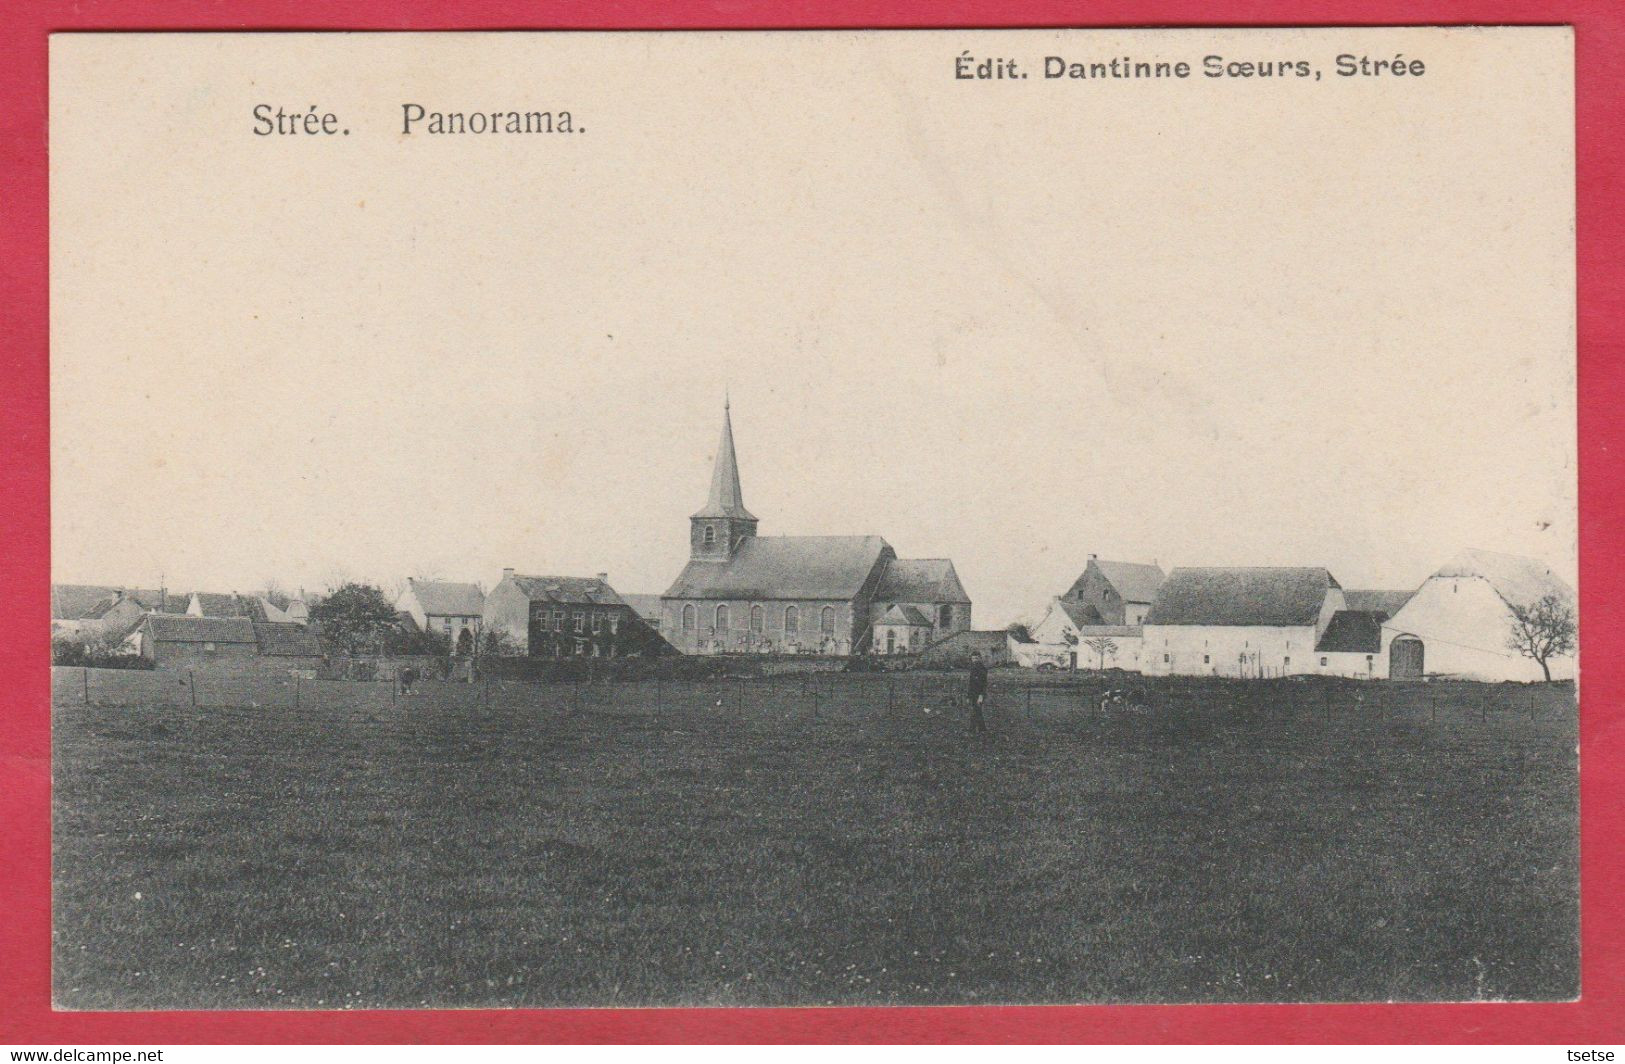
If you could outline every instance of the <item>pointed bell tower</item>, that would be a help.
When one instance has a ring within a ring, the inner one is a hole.
[[[756,535],[758,519],[744,507],[731,425],[730,403],[725,399],[723,427],[714,466],[708,501],[705,507],[691,516],[691,559],[697,561],[729,561],[744,541]]]

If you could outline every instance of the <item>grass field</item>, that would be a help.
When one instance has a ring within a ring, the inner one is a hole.
[[[1567,999],[1578,993],[1577,726],[1572,687],[1139,680],[1135,707],[1098,708],[1086,683],[1057,682],[1022,691],[996,672],[990,739],[973,739],[945,695],[955,679],[864,677],[576,687],[429,685],[396,699],[387,685],[336,684],[270,685],[250,700],[199,679],[196,698],[171,677],[98,678],[87,706],[80,670],[58,670],[55,718],[55,984],[64,1009],[1176,1001]]]

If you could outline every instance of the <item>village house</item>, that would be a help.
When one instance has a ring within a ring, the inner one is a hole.
[[[479,637],[485,605],[485,596],[479,584],[423,580],[410,577],[394,605],[398,613],[408,615],[419,631],[441,634],[447,639],[451,652],[461,655],[473,653]]]
[[[1513,621],[1512,606],[1531,606],[1549,594],[1573,611],[1577,606],[1574,590],[1542,562],[1521,556],[1467,549],[1436,572],[1382,625],[1380,655],[1390,679],[1416,679],[1430,676],[1453,677],[1487,681],[1540,681],[1545,675],[1538,663],[1507,646]],[[1549,661],[1554,680],[1575,676],[1575,656],[1563,655]]]
[[[1034,668],[1139,670],[1143,620],[1166,576],[1156,564],[1103,561],[1091,553],[1084,571],[1065,593],[1051,602],[1044,616],[1029,632],[1030,640],[1013,643],[1011,649],[1018,664]]]
[[[846,656],[887,648],[874,643],[876,623],[887,617],[891,652],[898,652],[900,638],[921,646],[928,621],[932,637],[954,634],[971,624],[971,603],[947,560],[898,560],[892,547],[880,536],[758,536],[758,519],[744,506],[729,412],[727,405],[707,504],[690,518],[690,560],[662,598],[661,634],[686,654],[754,653],[803,653]]]
[[[1333,615],[1315,648],[1315,673],[1360,679],[1379,679],[1388,676],[1387,662],[1382,653],[1382,624],[1410,598],[1412,592],[1379,590],[1344,590],[1346,607]]]
[[[131,636],[131,650],[163,670],[195,670],[217,675],[313,675],[323,659],[316,637],[307,627],[285,622],[256,622],[246,617],[204,617],[187,614],[148,613]]]
[[[1105,561],[1091,553],[1085,569],[1061,599],[1077,606],[1068,613],[1079,626],[1137,626],[1142,624],[1166,576],[1157,564]]]
[[[1163,583],[1142,627],[1141,671],[1148,675],[1210,675],[1240,677],[1267,677],[1315,672],[1316,649],[1333,616],[1347,605],[1341,586],[1326,569],[1318,567],[1258,567],[1250,568],[1175,568]]]
[[[183,612],[187,596],[171,596],[165,588],[156,590],[95,585],[52,584],[51,589],[52,623],[51,628],[52,638],[84,642],[96,640],[121,640],[133,631],[145,615],[152,612]]]
[[[606,572],[589,577],[523,575],[510,568],[503,571],[503,578],[484,599],[483,624],[488,631],[505,633],[526,656],[552,659],[648,656],[670,651],[659,636],[609,584]]]

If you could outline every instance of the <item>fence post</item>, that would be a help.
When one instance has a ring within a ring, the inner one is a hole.
[[[1032,714],[1032,684],[1026,685],[1026,715],[1030,718]]]
[[[657,675],[656,680],[656,715],[661,716],[663,708],[663,679]]]
[[[296,709],[300,706],[301,696],[302,678],[296,674],[295,698],[294,705]]]
[[[1487,723],[1487,700],[1481,697],[1481,722]]]
[[[398,705],[399,678],[398,675],[391,680],[391,688],[392,696],[391,701],[392,707]]]
[[[84,698],[85,705],[89,706],[91,703],[90,699],[89,676],[88,667],[83,667],[82,671]]]
[[[191,707],[196,709],[197,703],[195,681],[195,675],[194,671],[189,669],[188,674],[188,679]]]
[[[888,679],[888,701],[887,710],[889,714],[894,710],[895,690],[895,681]]]

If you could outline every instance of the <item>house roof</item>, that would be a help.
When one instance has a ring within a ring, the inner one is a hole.
[[[477,584],[409,579],[407,584],[416,597],[425,614],[439,616],[467,616],[481,614],[484,604],[484,593]]]
[[[620,599],[642,618],[647,621],[658,624],[661,613],[661,597],[657,594],[620,594]]]
[[[1143,627],[1138,625],[1112,625],[1096,624],[1078,628],[1078,635],[1080,642],[1096,638],[1140,638],[1143,634]]]
[[[246,618],[224,618],[154,613],[146,616],[142,626],[154,640],[160,642],[199,643],[205,642],[257,644],[254,622]]]
[[[1101,574],[1112,586],[1123,601],[1148,604],[1154,601],[1156,593],[1167,577],[1158,565],[1093,559],[1093,563]]]
[[[268,622],[252,623],[252,629],[258,643],[260,654],[267,656],[288,656],[311,657],[321,656],[321,647],[314,633],[304,626],[292,623]]]
[[[121,594],[134,600],[145,609],[158,609],[165,599],[165,592],[161,590],[99,585],[51,584],[52,618],[56,620],[87,620],[99,618],[118,602]],[[172,594],[167,597],[172,606],[178,596]]]
[[[515,586],[532,601],[543,601],[574,605],[624,605],[624,601],[607,583],[596,578],[577,577],[516,575],[511,578]]]
[[[1542,562],[1527,557],[1468,548],[1434,575],[1441,578],[1478,578],[1486,580],[1508,604],[1524,606],[1531,605],[1549,594],[1557,596],[1561,601],[1572,603],[1576,597],[1573,589]]]
[[[1346,605],[1350,610],[1379,612],[1390,618],[1413,596],[1414,591],[1376,590],[1344,590]]]
[[[714,465],[712,482],[706,505],[692,516],[696,518],[730,518],[754,521],[755,517],[744,507],[732,432],[729,406],[725,402],[724,423]]]
[[[1095,606],[1070,599],[1061,598],[1054,600],[1076,627],[1100,625],[1104,623],[1104,619]]]
[[[935,603],[971,603],[949,559],[893,559],[888,564],[876,594],[878,600],[891,602],[908,601]]]
[[[263,621],[268,618],[263,604],[258,599],[233,593],[214,593],[198,592],[194,594],[204,617],[219,618],[243,618]]]
[[[1381,650],[1382,622],[1388,615],[1379,611],[1349,609],[1335,612],[1332,618],[1317,644],[1316,651],[1323,653],[1330,652],[1376,654]]]
[[[902,625],[914,627],[932,627],[932,621],[914,606],[898,604],[890,607],[876,623],[883,625]]]
[[[855,598],[879,563],[890,557],[890,546],[879,536],[786,536],[747,538],[729,562],[689,561],[664,598],[849,599]]]
[[[1266,567],[1210,568],[1175,568],[1162,585],[1144,622],[1149,625],[1294,626],[1313,624],[1317,620],[1328,590],[1340,586],[1326,569],[1319,567]]]

